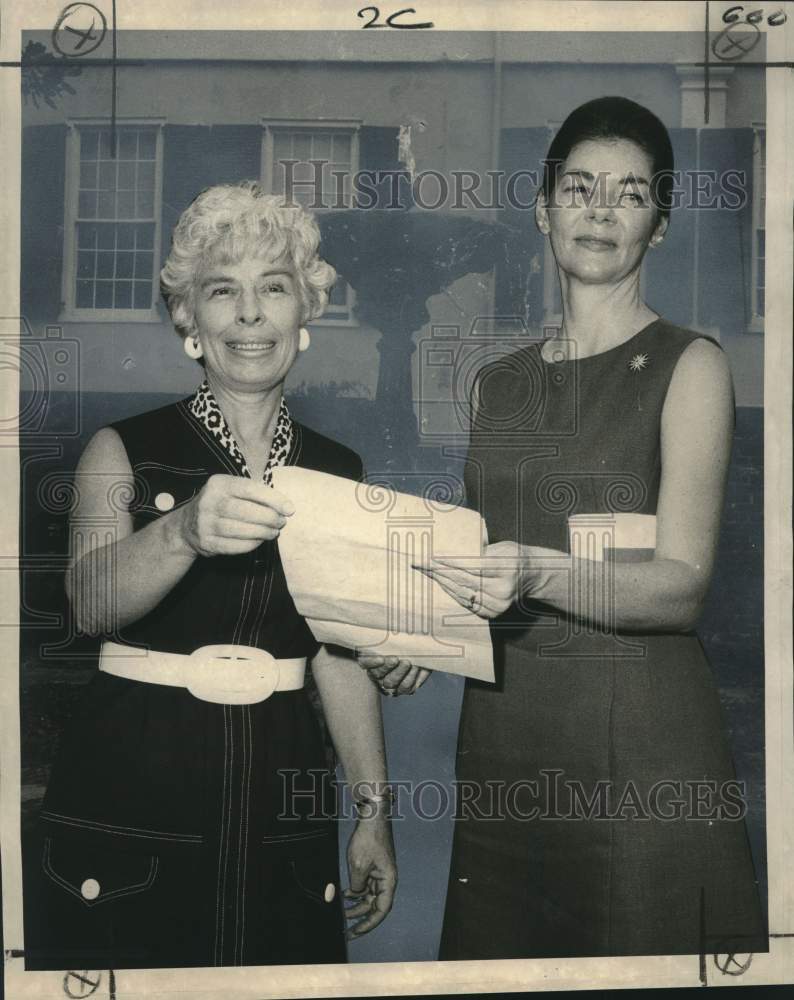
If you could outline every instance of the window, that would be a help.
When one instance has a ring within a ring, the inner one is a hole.
[[[754,125],[752,199],[752,245],[751,330],[763,331],[765,311],[765,215],[766,157],[765,124]]]
[[[64,297],[66,319],[157,321],[155,306],[158,293],[162,148],[161,127],[155,123],[117,124],[116,147],[113,151],[109,123],[72,124],[67,152],[67,225],[65,242]]]
[[[264,188],[274,194],[285,194],[289,188],[295,201],[316,212],[349,209],[353,203],[353,177],[358,168],[358,122],[313,122],[290,120],[271,120],[265,123],[262,174]],[[329,295],[329,302],[321,321],[341,325],[354,325],[353,308],[355,300],[353,290],[340,274]]]

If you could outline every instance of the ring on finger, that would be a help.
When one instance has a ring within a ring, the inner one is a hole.
[[[480,602],[476,591],[472,591],[468,597],[467,606],[466,604],[468,610],[473,612],[480,607]]]

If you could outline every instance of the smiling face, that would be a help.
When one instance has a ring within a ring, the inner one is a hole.
[[[235,261],[219,258],[211,259],[198,274],[195,296],[194,317],[199,341],[203,350],[208,378],[233,391],[260,391],[279,388],[297,355],[300,324],[303,308],[293,271],[285,261],[262,254],[250,253]]]
[[[567,276],[588,284],[616,284],[637,271],[650,242],[659,242],[667,227],[667,218],[660,217],[650,198],[650,186],[652,167],[650,156],[634,142],[624,139],[585,140],[573,148],[561,168],[551,206],[538,201],[537,222],[541,231],[549,235],[558,266]]]

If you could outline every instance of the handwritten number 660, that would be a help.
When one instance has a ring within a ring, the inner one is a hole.
[[[742,20],[742,14],[744,10],[743,4],[728,8],[724,13],[722,19],[725,24],[733,24]],[[767,24],[771,27],[779,26],[785,23],[787,19],[786,13],[782,9],[778,9],[766,18]],[[765,13],[763,9],[757,9],[748,13],[743,19],[747,24],[756,25],[763,21]]]
[[[371,19],[361,27],[366,28],[383,28],[385,27],[399,29],[420,29],[431,28],[434,26],[432,22],[416,23],[397,23],[397,19],[407,14],[416,14],[415,8],[407,8],[396,11],[391,14],[386,18],[385,23],[379,23],[380,11],[376,6],[369,6],[363,8],[358,11],[357,16],[363,18],[369,11],[371,14]]]

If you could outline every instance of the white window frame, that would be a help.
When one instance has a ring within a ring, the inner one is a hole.
[[[352,198],[352,180],[359,168],[359,131],[363,121],[356,119],[307,119],[285,118],[262,118],[263,136],[261,150],[261,166],[260,173],[262,186],[266,192],[273,192],[274,150],[274,133],[278,131],[337,132],[351,135],[351,200]],[[338,307],[329,304],[322,316],[310,323],[311,326],[358,327],[359,323],[354,314],[356,299],[354,290],[348,282],[344,312],[334,312]],[[316,215],[333,212],[333,208],[311,209]]]
[[[152,306],[148,309],[98,309],[78,308],[75,303],[77,254],[76,242],[80,167],[80,146],[79,129],[89,127],[110,127],[111,121],[107,118],[69,118],[66,145],[64,252],[62,275],[62,309],[59,317],[61,321],[97,322],[162,323],[162,317],[157,307],[161,258],[162,179],[163,173],[163,127],[166,121],[161,118],[117,118],[116,123],[120,129],[129,126],[156,127],[154,213],[155,230],[153,252],[152,291]]]
[[[766,122],[752,122],[754,136],[752,167],[752,185],[751,194],[752,198],[751,265],[751,287],[750,291],[751,313],[749,328],[751,332],[764,332],[765,316],[758,313],[758,299],[757,292],[759,261],[757,234],[758,229],[766,229],[765,220],[761,214],[761,194],[765,183],[765,170],[763,165],[759,138],[763,137],[764,145],[766,140]]]

